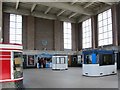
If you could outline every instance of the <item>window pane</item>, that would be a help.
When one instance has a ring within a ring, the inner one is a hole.
[[[17,22],[20,22],[21,24],[22,20],[22,16],[21,15],[17,15]]]
[[[109,38],[109,44],[112,44],[112,38]]]
[[[98,32],[99,36],[98,40],[99,46],[104,45],[112,44],[112,39],[111,41],[108,39],[112,38],[112,20],[111,13],[111,9],[108,10],[98,15],[98,30],[99,34]],[[104,18],[100,20],[99,20],[102,16]],[[101,25],[102,27],[103,28],[100,27]],[[102,23],[103,23],[103,24],[102,25]]]
[[[15,34],[15,29],[14,28],[10,28],[10,35],[13,34]]]
[[[108,31],[112,30],[112,24],[109,24],[108,27]]]
[[[106,26],[107,24],[107,19],[103,20],[103,26]]]
[[[87,19],[89,20],[84,21],[82,25],[82,33],[83,31],[82,35],[83,43],[82,42],[83,48],[87,48],[91,47],[91,37],[92,39],[91,34],[91,19]]]
[[[108,31],[108,36],[112,38],[112,31],[110,31],[109,33]]]
[[[10,26],[11,28],[15,28],[15,22],[11,21],[13,22],[10,22]]]
[[[99,29],[99,33],[103,33],[103,27],[102,27],[100,28]]]
[[[98,21],[101,21],[102,19],[102,14],[99,14],[98,17]]]
[[[67,49],[67,44],[64,44],[64,49]]]
[[[101,46],[103,42],[101,39],[99,42],[99,46]]]
[[[109,9],[108,12],[108,17],[111,17],[111,9]]]
[[[99,40],[103,39],[103,34],[99,34]]]
[[[10,43],[17,43],[13,40],[11,40]]]
[[[21,40],[22,39],[21,35],[16,35],[16,40]]]
[[[22,30],[20,29],[16,29],[16,34],[22,34]]]
[[[72,42],[71,39],[71,23],[65,22],[64,23],[64,49],[71,49]]]
[[[15,40],[15,35],[11,35],[10,38],[10,40]]]
[[[103,19],[106,19],[107,17],[107,13],[105,12],[107,11],[103,12]]]
[[[106,31],[107,33],[108,28],[107,30],[107,26],[104,26],[103,28],[105,33]]]
[[[108,36],[107,33],[104,33],[104,38],[105,40]]]
[[[108,18],[108,24],[111,24],[112,23],[112,19],[110,18]]]
[[[16,23],[16,28],[22,28],[22,23]]]
[[[9,28],[10,32],[9,30],[10,34],[9,36],[10,38],[10,43],[13,43],[22,44],[22,16],[20,15],[10,14],[10,30]],[[19,22],[19,23],[18,24],[18,22]]]
[[[104,45],[107,45],[108,43],[108,39],[105,39],[104,41]]]
[[[102,27],[102,21],[101,21],[98,23],[99,27]]]
[[[10,14],[10,21],[16,22],[15,21],[15,17],[16,18],[14,14]]]
[[[67,28],[71,29],[71,23],[68,23],[68,27]]]

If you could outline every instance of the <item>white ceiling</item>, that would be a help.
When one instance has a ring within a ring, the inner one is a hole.
[[[93,15],[95,15],[110,8],[112,5],[117,3],[119,2],[103,2],[96,0],[91,1],[93,2],[86,2],[75,0],[72,2],[22,2],[18,0],[15,1],[17,2],[13,1],[15,2],[3,2],[3,11],[8,13],[12,13],[24,15],[31,15],[31,16],[43,18],[48,19],[54,20],[67,21],[75,23],[78,23],[88,18]]]

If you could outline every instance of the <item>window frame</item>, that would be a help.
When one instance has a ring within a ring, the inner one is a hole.
[[[22,15],[10,14],[10,19],[9,24],[10,22],[9,29],[9,42],[12,43],[18,44],[22,44]],[[13,25],[14,25],[14,26],[13,27]],[[18,26],[19,26],[19,27],[18,28]],[[12,30],[13,30],[13,31],[12,32]]]
[[[112,33],[113,35],[112,26],[112,13],[111,9],[109,9],[99,14],[98,15],[98,22],[97,20],[98,24],[98,46],[102,46],[109,45],[113,44],[113,37]],[[106,13],[106,18],[105,16]]]
[[[92,29],[91,24],[92,26],[91,22],[91,18],[88,19],[82,22],[82,48],[85,48],[83,49],[87,48],[91,48],[92,46]]]
[[[72,24],[69,22],[63,22],[63,32],[64,46],[64,50],[72,50]],[[66,35],[66,36],[65,37],[65,35]]]

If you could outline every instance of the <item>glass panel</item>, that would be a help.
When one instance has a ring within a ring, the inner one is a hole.
[[[104,28],[104,32],[107,32],[108,28],[107,30],[107,26],[102,27]]]
[[[11,35],[10,38],[10,40],[15,40],[15,35]]]
[[[21,35],[16,35],[16,40],[22,40],[22,39]]]
[[[112,30],[112,24],[109,24],[108,27],[108,31]]]
[[[112,31],[108,32],[108,37],[111,37],[112,39]]]
[[[112,22],[111,16],[109,19],[108,17],[108,24],[111,24]]]
[[[108,43],[108,39],[104,39],[104,45],[107,45]]]
[[[82,23],[82,28],[86,27],[85,26],[85,22]]]
[[[107,11],[103,12],[103,19],[106,19],[107,17],[107,12],[105,12]]]
[[[22,30],[22,23],[16,23],[16,28],[21,28]]]
[[[69,48],[66,46],[68,45],[64,43],[64,49],[65,49]]]
[[[22,43],[22,16],[20,15],[10,14],[10,39],[11,37],[10,42],[13,42],[14,40],[14,43],[18,43],[18,44]],[[14,38],[12,38],[13,36],[14,34]],[[19,34],[19,36],[16,35]],[[17,42],[16,40],[17,38]],[[12,22],[11,23],[11,21],[12,21]],[[18,23],[19,22],[21,23]],[[21,29],[18,29],[19,28]]]
[[[71,46],[71,39],[68,39],[68,42]]]
[[[15,22],[10,22],[10,28],[15,28]]]
[[[17,22],[22,22],[22,16],[21,15],[17,15]]]
[[[14,28],[10,28],[10,35],[13,34],[15,34],[15,29]]]
[[[114,55],[110,54],[102,54],[102,59],[100,65],[113,65],[115,62],[112,56]]]
[[[98,17],[98,21],[101,21],[102,19],[102,14],[99,14]]]
[[[10,40],[10,43],[15,43],[15,41],[14,40]]]
[[[22,35],[22,30],[20,29],[16,29],[16,34],[18,34]]]
[[[68,38],[68,34],[64,34],[64,39]]]
[[[55,60],[57,60],[56,64],[60,64],[60,61],[58,56],[57,59]]]
[[[64,39],[64,43],[67,43],[68,41],[68,39]]]
[[[10,21],[16,22],[15,21],[15,15],[14,14],[10,14]]]
[[[103,27],[102,27],[100,28],[99,29],[99,33],[103,33]]]
[[[14,65],[13,63],[14,67],[14,79],[20,78],[23,77],[23,73],[22,64],[23,63],[22,58],[22,53],[20,52],[14,52]]]
[[[99,42],[99,46],[103,45],[104,41],[103,43],[103,40],[100,40]]]
[[[110,9],[106,12],[108,12],[108,17],[111,17],[111,9]]]
[[[91,26],[91,19],[89,19],[89,26]]]
[[[103,34],[99,34],[99,40],[103,39]]]
[[[98,24],[99,28],[100,27],[104,26],[102,24],[102,22],[101,20]]]
[[[22,44],[22,41],[21,40],[17,41],[19,40],[15,41],[15,43],[20,44]]]
[[[71,42],[71,23],[67,22],[64,22],[64,48],[67,49],[72,49],[68,47],[68,43],[69,44],[71,45],[72,40]]]
[[[112,38],[109,38],[109,44],[112,44]]]
[[[68,27],[67,28],[71,29],[71,23],[68,23]]]
[[[107,19],[103,20],[103,26],[106,26],[107,24]]]
[[[67,44],[69,45],[67,45],[68,49],[71,49],[71,45]]]
[[[85,59],[84,63],[87,64],[91,64],[92,62],[92,55],[85,55]]]
[[[106,33],[104,33],[104,38],[105,40],[108,36],[108,34]]]

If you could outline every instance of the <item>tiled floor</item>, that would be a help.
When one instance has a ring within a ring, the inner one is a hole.
[[[68,70],[64,71],[54,71],[50,69],[52,68],[47,68],[49,69],[24,69],[24,84],[25,88],[118,88],[118,75],[113,75],[101,77],[88,77],[82,76],[82,69],[80,68],[68,68]]]

